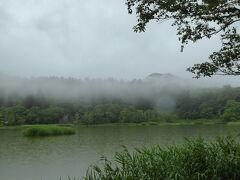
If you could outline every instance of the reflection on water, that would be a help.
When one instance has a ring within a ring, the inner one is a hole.
[[[117,151],[121,151],[121,145],[125,145],[132,149],[135,147],[150,146],[156,144],[166,145],[175,144],[183,142],[183,137],[193,137],[202,136],[209,140],[216,136],[225,135],[230,133],[239,132],[239,126],[211,125],[200,125],[196,126],[150,126],[122,127],[81,127],[77,128],[77,134],[70,136],[47,137],[41,138],[31,138],[21,137],[21,129],[0,129],[0,180],[59,180],[60,176],[65,177],[69,176],[81,179],[90,164],[98,162],[100,156],[103,155],[110,157]]]

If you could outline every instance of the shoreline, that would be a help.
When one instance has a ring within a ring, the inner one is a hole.
[[[72,126],[81,127],[104,127],[125,126],[185,126],[204,125],[217,125],[236,126],[240,126],[240,121],[228,122],[213,121],[197,122],[192,122],[194,121],[188,122],[181,121],[179,122],[150,122],[132,123],[112,123],[94,124],[82,124],[78,123],[74,124],[34,124],[28,125],[30,124],[23,125],[5,126],[1,126],[0,129],[19,129],[37,126],[41,125],[56,126],[61,126],[74,127]]]

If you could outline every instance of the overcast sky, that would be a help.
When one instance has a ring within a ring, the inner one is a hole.
[[[170,26],[170,22],[159,23],[151,23],[148,27],[146,33],[134,33],[132,28],[136,23],[136,16],[127,14],[127,8],[123,0],[86,0],[0,0],[0,72],[13,75],[28,76],[47,76],[52,75],[70,77],[88,77],[93,78],[97,77],[102,78],[112,77],[122,79],[144,78],[149,74],[154,72],[165,73],[171,73],[178,76],[191,78],[192,74],[185,71],[187,67],[200,62],[206,59],[212,51],[219,49],[220,45],[218,38],[214,38],[210,40],[202,40],[195,44],[190,44],[185,48],[183,53],[180,52],[180,44],[176,35],[176,30]],[[238,82],[237,78],[221,77],[216,79],[219,81],[230,81]]]

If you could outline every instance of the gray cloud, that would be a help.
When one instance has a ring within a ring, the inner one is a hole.
[[[193,75],[185,71],[186,68],[194,64],[205,60],[211,52],[219,48],[219,41],[217,37],[210,40],[203,40],[196,44],[190,44],[184,49],[184,53],[180,53],[180,43],[178,43],[175,29],[171,27],[169,22],[159,23],[151,23],[145,33],[137,34],[133,32],[132,28],[136,23],[135,17],[127,14],[127,9],[123,1],[100,0],[90,0],[86,1],[80,0],[1,0],[0,5],[0,71],[9,74],[24,76],[44,76],[55,75],[59,76],[88,77],[92,78],[97,77],[102,78],[113,77],[123,79],[143,78],[152,72],[169,73],[189,78]],[[223,83],[239,83],[238,78],[229,78],[217,77],[210,81],[220,81]]]

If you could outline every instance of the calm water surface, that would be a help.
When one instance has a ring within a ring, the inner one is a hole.
[[[121,151],[121,145],[125,145],[131,149],[135,147],[150,146],[157,144],[165,145],[176,144],[183,142],[183,137],[194,137],[201,136],[206,138],[209,140],[216,136],[230,134],[228,133],[240,132],[240,126],[212,125],[196,125],[194,126],[154,126],[118,127],[81,127],[77,128],[77,134],[70,136],[65,136],[38,138],[26,138],[21,135],[21,129],[0,129],[0,180],[59,180],[61,175],[62,180],[67,179],[67,176],[74,177],[81,179],[90,164],[97,163],[101,154],[111,158],[115,151]]]

